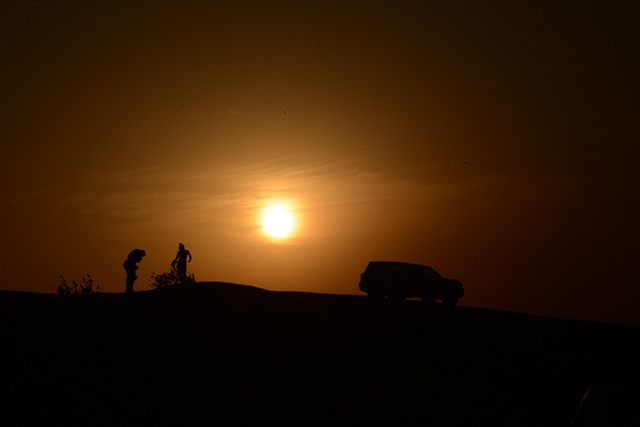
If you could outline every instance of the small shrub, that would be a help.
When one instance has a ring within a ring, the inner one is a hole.
[[[184,283],[182,283],[178,274],[176,270],[171,269],[166,272],[160,274],[152,273],[151,277],[149,281],[149,285],[153,288],[163,288],[169,286],[184,284],[193,284],[197,282],[193,273],[187,274],[185,278]]]
[[[79,285],[76,281],[72,281],[71,285],[68,284],[65,278],[61,275],[60,278],[60,282],[54,286],[53,294],[64,295],[86,295],[98,293],[100,292],[100,286],[95,284],[93,280],[88,273],[86,277],[82,277]]]

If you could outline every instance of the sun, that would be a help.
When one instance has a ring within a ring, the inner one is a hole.
[[[294,219],[291,213],[287,209],[280,207],[274,207],[267,210],[263,218],[263,224],[265,232],[272,237],[279,238],[283,238],[290,234],[294,226]]]

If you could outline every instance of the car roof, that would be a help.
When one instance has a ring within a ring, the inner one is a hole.
[[[421,264],[405,262],[389,261],[370,261],[369,264],[391,264],[400,265],[413,266],[424,267],[428,267],[428,266]]]
[[[425,265],[413,263],[404,262],[388,261],[370,261],[368,265],[372,265],[389,266],[387,267],[396,266],[401,266],[413,268],[419,268],[428,270],[434,273],[439,276],[436,270],[431,267]]]

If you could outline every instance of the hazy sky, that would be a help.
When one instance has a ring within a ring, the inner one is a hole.
[[[167,271],[181,241],[194,256],[189,268],[198,280],[235,282],[276,290],[358,294],[359,275],[371,259],[423,263],[465,284],[463,305],[640,325],[638,264],[639,236],[640,3],[633,1],[195,1],[26,1],[2,5],[3,65],[0,69],[2,104],[2,289],[49,292],[60,276],[77,281],[87,273],[107,292],[124,292],[124,259],[134,247],[147,250],[134,289],[148,289],[150,274]],[[276,201],[291,207],[297,223],[292,237],[281,240],[266,238],[260,222],[263,210]]]

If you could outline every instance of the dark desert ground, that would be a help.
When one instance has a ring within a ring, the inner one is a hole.
[[[562,319],[463,306],[424,305],[418,301],[389,300],[373,301],[364,296],[270,291],[246,285],[210,282],[182,287],[171,287],[129,294],[106,293],[83,296],[62,296],[39,293],[0,291],[0,323],[3,396],[1,425],[36,425],[131,426],[142,425],[392,425],[475,426],[567,426],[589,384],[603,382],[637,382],[640,377],[637,360],[640,331],[637,327]]]

